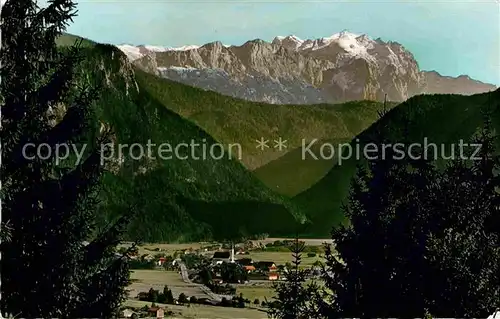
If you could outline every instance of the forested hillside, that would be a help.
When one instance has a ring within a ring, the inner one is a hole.
[[[459,151],[458,146],[462,138],[467,145],[482,124],[484,117],[482,112],[487,108],[491,114],[492,122],[495,129],[500,129],[500,89],[493,92],[470,96],[452,95],[422,95],[411,98],[390,111],[378,121],[356,137],[352,142],[353,150],[356,144],[362,146],[373,141],[376,130],[385,138],[385,144],[404,143],[407,147],[413,143],[424,145],[424,139],[438,145],[438,159],[442,158],[441,145],[445,146],[445,156],[450,157],[452,144],[455,144],[455,152]],[[356,166],[366,162],[362,156],[359,160],[354,157],[332,168],[324,178],[309,189],[294,198],[302,206],[312,220],[313,226],[309,230],[308,235],[314,237],[328,235],[332,226],[344,221],[341,209],[342,203],[346,201],[351,181],[356,171]],[[433,154],[432,148],[429,154]]]

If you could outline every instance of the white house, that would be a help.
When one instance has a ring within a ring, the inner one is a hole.
[[[129,309],[124,309],[122,313],[122,314],[124,318],[128,318],[132,317],[132,316],[135,312],[133,310]]]
[[[497,311],[492,314],[492,315],[487,318],[488,319],[500,319],[500,310],[497,310]]]

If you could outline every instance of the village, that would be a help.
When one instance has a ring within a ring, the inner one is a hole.
[[[289,240],[270,239],[266,241],[247,241],[243,243],[209,243],[144,245],[132,248],[125,246],[121,248],[121,252],[128,252],[131,259],[131,284],[129,288],[129,298],[123,310],[123,318],[161,318],[165,317],[202,318],[205,311],[209,311],[212,317],[215,310],[219,318],[264,318],[266,306],[273,301],[273,284],[286,280],[287,272],[293,269],[290,247],[293,241]],[[316,240],[306,241],[300,267],[308,272],[308,280],[315,280],[320,273],[324,245]]]

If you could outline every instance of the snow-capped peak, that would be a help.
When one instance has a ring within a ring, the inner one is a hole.
[[[143,47],[148,50],[154,52],[163,52],[171,50],[173,48],[167,47],[156,46],[148,45],[144,45]]]
[[[167,47],[163,46],[145,45],[141,45],[137,47],[142,47],[149,51],[154,52],[158,52],[177,51],[184,51],[193,49],[197,49],[201,46],[197,45],[187,45],[179,47]]]
[[[156,52],[161,53],[159,52],[182,51],[186,51],[198,49],[202,46],[196,45],[187,45],[179,47],[168,47],[149,45],[143,45],[135,46],[127,44],[123,44],[117,46],[120,50],[126,54],[129,59],[133,61],[142,57],[149,53]],[[222,44],[225,48],[232,46],[230,45]]]
[[[298,42],[302,43],[303,41],[303,40],[294,35],[290,35],[285,38],[287,38],[295,41]]]
[[[339,46],[350,55],[369,60],[375,59],[366,51],[373,48],[373,41],[366,35],[360,35],[348,32],[349,31],[343,31],[326,39],[324,46],[328,46],[334,43]],[[320,49],[320,47],[316,49]]]
[[[125,53],[130,60],[136,60],[143,57],[149,53],[156,52],[182,51],[186,51],[194,49],[197,49],[201,46],[195,45],[188,45],[180,47],[168,47],[149,45],[143,45],[135,46],[127,44],[123,44],[117,46],[121,51]]]
[[[274,39],[273,43],[278,43],[290,49],[292,49],[296,50],[301,49],[301,47],[304,43],[305,41],[294,35],[289,35],[287,36],[278,36]]]
[[[165,51],[186,51],[200,48],[200,46],[198,45],[187,45],[185,46],[173,48],[169,48],[168,50]]]
[[[144,53],[141,52],[141,48],[136,46],[125,44],[121,45],[116,46],[124,53],[125,53],[129,60],[133,60],[132,61],[140,58],[144,56]]]
[[[294,35],[285,36],[277,36],[273,42],[277,42],[288,47],[293,46],[292,44],[295,44],[297,50],[304,50],[308,49],[317,50],[329,45],[332,43],[338,43],[342,47],[347,47],[348,51],[352,51],[354,45],[354,49],[361,46],[369,46],[372,41],[367,35],[363,34],[361,35],[350,32],[345,30],[327,37],[323,37],[318,39],[312,40],[303,40]]]
[[[280,41],[282,41],[286,39],[295,41],[296,42],[304,42],[303,40],[298,37],[294,35],[290,35],[286,36],[277,36],[274,38]]]
[[[347,54],[369,60],[374,60],[368,53],[367,50],[372,49],[375,42],[365,34],[357,34],[350,32],[347,29],[329,36],[320,38],[313,40],[303,40],[293,35],[290,35],[286,37],[280,36],[276,37],[273,42],[281,45],[287,48],[299,51],[310,50],[314,51],[322,49],[332,45],[340,46]]]
[[[352,41],[360,37],[360,35],[349,32],[345,30],[344,31],[337,33],[334,34],[328,37],[324,37],[320,39],[320,42],[324,45],[328,45],[333,42],[346,41],[352,40],[350,41]]]

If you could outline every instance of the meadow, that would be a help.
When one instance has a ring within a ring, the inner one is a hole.
[[[168,309],[173,311],[183,318],[262,318],[266,317],[253,302],[256,298],[260,302],[273,300],[274,290],[270,281],[251,281],[250,283],[235,285],[237,295],[243,294],[243,297],[251,301],[250,308],[241,309],[199,305],[179,306],[167,305]],[[208,297],[197,285],[184,282],[178,272],[161,270],[133,270],[131,274],[132,283],[129,288],[131,296],[126,305],[135,307],[150,303],[132,299],[140,292],[147,292],[151,288],[162,291],[166,284],[176,299],[182,293],[189,297],[204,298]],[[200,249],[210,244],[199,242],[186,244],[146,244],[139,246],[139,255],[163,253],[169,255],[187,249]],[[250,250],[248,255],[236,255],[236,258],[250,258],[254,261],[272,261],[277,265],[283,265],[292,261],[291,252],[283,251],[272,251]],[[301,268],[309,268],[317,261],[323,260],[318,253],[315,257],[308,257],[304,252],[302,260]],[[307,239],[303,240],[307,246],[319,246],[326,241],[321,239]],[[255,241],[255,244],[269,244],[283,238],[268,238],[263,240]],[[211,251],[206,253],[210,255]]]
[[[198,305],[197,304],[189,306],[157,304],[157,305],[173,312],[174,314],[168,318],[198,319],[267,319],[267,314],[263,311],[251,308],[246,308],[242,309],[236,308],[212,306]],[[146,305],[150,306],[152,303],[134,300],[127,300],[124,306],[136,308],[141,308]]]
[[[189,297],[194,296],[197,298],[206,298],[207,296],[197,285],[185,283],[178,272],[174,271],[156,270],[140,270],[133,270],[131,274],[132,283],[129,287],[130,292],[129,296],[132,298],[136,297],[139,292],[147,292],[152,288],[156,290],[163,291],[164,286],[167,285],[172,291],[175,299],[182,293]]]
[[[178,272],[161,270],[133,270],[131,275],[132,283],[129,287],[130,295],[124,306],[135,308],[141,308],[146,305],[151,307],[151,302],[141,301],[133,298],[140,292],[147,292],[151,288],[162,291],[166,284],[172,291],[174,298],[178,298],[179,294],[182,293],[189,297],[194,296],[197,298],[206,298],[208,297],[197,285],[185,283]],[[188,306],[170,304],[166,305],[157,303],[157,305],[174,312],[173,318],[202,318],[209,319],[213,318],[228,319],[238,318],[245,319],[256,319],[267,318],[266,314],[261,310],[253,305],[244,309],[192,304]],[[252,295],[251,290],[246,288],[242,291],[246,299],[250,299],[250,295],[258,297],[262,294],[256,292]],[[263,289],[262,293],[270,296],[272,292],[270,285]],[[251,298],[252,301],[256,298]]]

